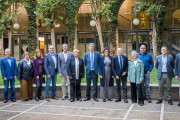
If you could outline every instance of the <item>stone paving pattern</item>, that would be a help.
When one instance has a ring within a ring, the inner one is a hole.
[[[62,99],[56,100],[52,100],[48,102],[44,100],[37,102],[34,99],[26,102],[22,102],[21,99],[14,103],[9,100],[8,103],[4,104],[3,101],[0,101],[0,120],[104,120],[102,119],[109,120],[113,119],[132,120],[180,120],[180,107],[177,106],[178,102],[179,101],[173,101],[174,105],[169,105],[166,100],[161,104],[156,105],[156,100],[152,100],[152,103],[147,103],[147,101],[145,101],[145,105],[140,107],[137,103],[133,104],[131,102],[129,98],[129,103],[124,103],[123,98],[122,101],[117,103],[113,101],[102,102],[102,100],[98,101],[100,102],[96,102],[92,99],[89,101],[76,101],[71,103],[69,100],[60,100]]]

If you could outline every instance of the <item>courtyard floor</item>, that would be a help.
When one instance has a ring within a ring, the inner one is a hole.
[[[148,104],[146,100],[144,106],[139,106],[137,103],[133,105],[129,99],[129,103],[125,104],[122,98],[122,101],[117,103],[113,101],[109,102],[108,100],[105,104],[101,99],[99,102],[95,102],[92,98],[90,101],[76,101],[71,103],[69,100],[64,100],[58,99],[60,100],[52,100],[48,102],[44,100],[37,102],[34,100],[23,102],[20,100],[16,100],[18,101],[14,103],[9,100],[8,103],[4,104],[3,101],[0,101],[0,120],[99,120],[103,119],[108,120],[114,119],[133,120],[149,120],[147,119],[156,120],[180,120],[180,107],[177,106],[178,102],[179,101],[173,101],[174,105],[169,105],[166,100],[161,104],[157,105],[155,100],[151,101],[153,102]]]

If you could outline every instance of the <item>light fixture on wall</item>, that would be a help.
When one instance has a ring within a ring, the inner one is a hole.
[[[90,24],[93,28],[96,24],[95,20],[91,20],[90,23]]]
[[[139,23],[139,19],[137,18],[136,17],[133,21],[134,26],[135,25],[138,25]]]
[[[17,18],[15,18],[16,23],[13,25],[14,29],[19,29],[19,24],[17,22]]]

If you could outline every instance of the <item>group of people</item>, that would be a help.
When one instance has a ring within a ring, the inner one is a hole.
[[[102,57],[101,58],[100,53],[95,51],[95,44],[90,42],[89,47],[89,52],[85,53],[84,60],[79,57],[79,50],[74,48],[73,53],[68,51],[68,44],[63,44],[62,46],[63,52],[59,54],[55,53],[54,46],[49,46],[49,53],[43,58],[42,54],[40,50],[36,50],[33,61],[30,59],[30,55],[28,52],[24,52],[23,59],[19,63],[17,67],[15,58],[10,56],[10,49],[5,49],[5,57],[1,59],[1,69],[2,75],[4,82],[4,103],[6,103],[8,99],[8,93],[9,81],[11,88],[11,101],[16,102],[15,97],[15,79],[17,78],[20,82],[21,86],[20,88],[22,101],[27,101],[33,99],[33,83],[36,84],[36,94],[35,101],[44,100],[41,96],[42,88],[42,83],[45,83],[45,75],[46,77],[46,84],[45,89],[46,101],[50,101],[49,92],[49,88],[52,80],[52,85],[51,89],[52,93],[52,99],[58,100],[59,99],[55,94],[56,89],[57,73],[60,76],[62,84],[62,94],[63,92],[62,100],[68,98],[72,103],[76,99],[82,102],[81,93],[81,81],[84,77],[84,66],[86,66],[86,84],[87,82],[86,98],[82,101],[88,101],[91,97],[90,93],[91,91],[91,80],[93,81],[93,85],[94,89],[93,99],[98,102],[99,101],[97,97],[98,93],[97,82],[98,84],[98,75],[100,75],[100,97],[105,103],[106,100],[111,101],[114,97],[114,78],[116,79],[117,93],[117,98],[115,102],[121,101],[121,81],[122,83],[124,103],[128,103],[127,96],[127,79],[131,86],[131,100],[133,104],[138,102],[140,106],[144,106],[144,100],[147,99],[148,103],[151,103],[151,93],[149,84],[150,82],[150,73],[154,67],[154,63],[152,55],[146,51],[146,45],[142,44],[140,47],[140,51],[138,54],[134,49],[131,53],[133,59],[128,63],[128,58],[122,54],[124,49],[120,48],[117,49],[117,56],[114,57],[110,56],[110,52],[108,48],[104,48]],[[172,98],[171,87],[172,78],[176,75],[176,79],[180,81],[180,54],[177,55],[174,64],[174,59],[171,55],[167,54],[167,47],[163,46],[161,49],[161,55],[157,56],[155,66],[157,70],[157,75],[159,86],[159,98],[156,104],[162,103],[164,91],[164,84],[166,84],[167,92],[167,97],[169,105],[173,105],[171,98]],[[175,75],[173,70],[175,67]],[[177,105],[180,106],[180,103]]]

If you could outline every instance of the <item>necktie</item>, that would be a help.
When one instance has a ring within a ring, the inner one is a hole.
[[[93,57],[93,53],[91,53],[91,69],[94,69]]]
[[[122,61],[121,57],[119,57],[120,61],[120,71],[123,72],[123,68]]]

